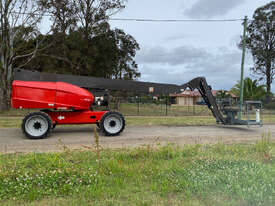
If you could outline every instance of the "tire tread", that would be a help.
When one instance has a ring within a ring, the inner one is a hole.
[[[102,117],[100,121],[100,128],[105,135],[108,136],[116,136],[120,134],[124,129],[126,124],[125,121],[125,120],[122,114],[118,112],[114,111],[109,111],[105,113]],[[110,115],[117,115],[121,118],[122,122],[122,128],[116,133],[109,133],[109,132],[105,130],[104,125],[104,121],[107,116],[109,116]]]
[[[33,112],[26,115],[23,120],[21,126],[22,131],[25,136],[30,139],[42,139],[48,137],[51,131],[52,125],[52,121],[50,117],[47,113],[41,111],[39,112]],[[48,126],[49,126],[47,130],[43,135],[37,136],[33,136],[28,133],[25,128],[25,124],[28,119],[32,116],[34,116],[35,115],[39,115],[45,117],[48,122]]]

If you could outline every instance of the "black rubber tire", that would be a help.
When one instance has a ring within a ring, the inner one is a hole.
[[[125,126],[125,120],[122,114],[118,113],[120,112],[108,111],[110,112],[106,112],[102,117],[100,121],[100,128],[105,135],[108,136],[116,136],[118,135],[124,130]],[[108,117],[110,117],[111,116],[115,116],[115,117],[120,119],[122,125],[120,129],[119,130],[119,131],[112,133],[105,128],[104,123]]]
[[[42,139],[48,136],[49,136],[52,126],[52,121],[48,114],[47,114],[44,112],[32,112],[25,116],[25,118],[24,118],[22,123],[21,128],[25,136],[30,139]],[[34,136],[28,133],[26,129],[26,124],[28,120],[32,117],[34,116],[41,116],[46,119],[46,120],[48,124],[48,128],[47,129],[43,134],[38,136]]]

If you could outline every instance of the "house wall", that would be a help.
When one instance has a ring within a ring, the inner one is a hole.
[[[193,100],[195,100],[191,97],[177,97],[177,104],[180,105],[193,105]]]
[[[195,103],[198,102],[204,101],[203,100],[203,98],[201,97],[196,97],[196,99]]]
[[[190,105],[188,106],[192,105],[196,105],[196,102],[201,101],[202,101],[202,97],[176,97],[176,104],[179,105]]]

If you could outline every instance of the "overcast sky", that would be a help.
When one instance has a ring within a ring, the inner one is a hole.
[[[239,41],[243,31],[242,22],[208,22],[204,23],[188,22],[166,23],[156,22],[110,21],[112,27],[120,28],[135,38],[139,44],[141,49],[137,54],[136,58],[141,74],[140,81],[145,81],[165,83],[183,84],[195,77],[201,76],[205,76],[209,83],[215,89],[229,89],[240,79],[241,51],[236,47]],[[246,15],[251,19],[255,9],[270,2],[269,0],[169,0],[128,0],[126,7],[123,11],[111,18],[177,19],[237,19],[242,18]],[[247,52],[245,67],[245,77],[252,77],[249,70],[253,63],[251,56]],[[275,89],[275,84],[273,84],[273,92]]]

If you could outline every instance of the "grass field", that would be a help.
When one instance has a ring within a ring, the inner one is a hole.
[[[214,118],[210,117],[151,117],[131,116],[127,116],[125,117],[127,126],[152,126],[156,125],[169,126],[179,126],[198,125],[208,125],[215,124],[215,122]],[[23,116],[22,117],[18,116],[20,117],[0,117],[0,128],[18,128],[20,127],[22,122]],[[82,126],[80,125],[76,125],[77,127]]]
[[[183,116],[179,117],[163,116],[127,116],[125,117],[127,126],[152,126],[156,125],[169,126],[180,126],[197,125],[195,126],[204,125],[211,125],[215,124],[215,119],[211,116]],[[0,118],[0,128],[17,128],[21,126],[22,120],[24,116],[21,114],[16,116],[12,115],[8,116],[9,115],[1,115]],[[263,119],[264,124],[274,124],[275,122],[275,115],[265,115],[264,114]],[[81,125],[76,125],[79,126]]]
[[[138,115],[145,116],[166,116],[166,105],[148,104],[139,104],[121,103],[119,108],[118,109],[119,111],[125,115],[132,115],[136,116]],[[192,115],[203,116],[207,116],[211,115],[211,111],[207,108],[207,106],[196,105],[194,106],[167,106],[167,115],[170,116],[179,116],[188,115],[188,116]],[[10,109],[12,110],[0,113],[0,115],[6,116],[10,115],[11,116],[21,116],[32,110],[24,110]],[[111,110],[115,107],[111,105]]]
[[[255,145],[226,145],[222,144],[210,145],[194,145],[181,148],[171,145],[161,147],[156,144],[154,147],[148,146],[130,150],[105,150],[96,152],[91,150],[83,151],[65,151],[61,153],[50,153],[44,154],[40,153],[0,155],[0,205],[31,205],[36,206],[43,205],[105,205],[182,205],[199,206],[203,205],[232,206],[243,206],[264,205],[269,206],[274,203],[275,186],[275,167],[274,154],[275,144],[269,143],[268,138],[265,137]]]
[[[160,115],[154,116],[138,116],[126,115],[125,117],[127,125],[128,126],[150,126],[155,125],[172,126],[187,125],[202,125],[215,124],[215,119],[211,116],[158,116]],[[25,115],[30,112],[37,111],[35,110],[14,110],[14,109],[9,111],[0,113],[0,128],[17,128],[21,126],[22,120]],[[128,109],[128,115],[129,113],[130,109],[129,111]],[[274,115],[274,119],[275,121],[275,117]]]
[[[89,205],[152,205],[161,206],[168,205],[208,206],[270,206],[275,204],[275,181],[275,143],[270,142],[270,135],[263,135],[262,139],[255,144],[248,145],[244,144],[228,145],[220,143],[213,145],[187,145],[181,148],[174,145],[160,146],[158,143],[134,149],[102,150],[92,147],[74,151],[67,149],[60,153],[0,154],[0,205],[7,206],[24,205],[29,206],[56,205],[60,206]],[[213,116],[187,116],[177,117],[155,116],[126,116],[127,125],[138,126],[165,125],[203,125],[216,124]],[[8,112],[0,114],[0,127],[20,127],[23,116],[29,111],[20,110],[13,110]],[[264,123],[275,123],[275,115],[264,115]]]
[[[118,109],[112,104],[110,105],[110,109],[113,110],[117,110],[125,115],[130,116],[130,115],[135,116],[190,116],[212,116],[211,112],[206,105],[190,105],[182,106],[174,105],[172,106],[163,104],[141,103],[140,104],[134,103],[121,103]],[[11,109],[10,111],[2,112],[1,111],[0,115],[5,116],[22,116],[28,112],[33,110],[25,110]],[[262,111],[264,115],[275,115],[275,111],[273,110],[269,110],[265,109]]]

